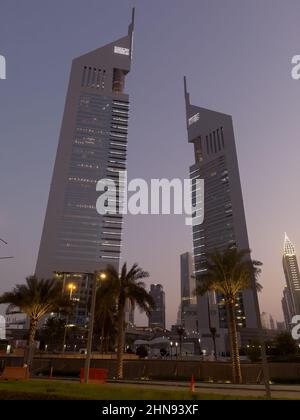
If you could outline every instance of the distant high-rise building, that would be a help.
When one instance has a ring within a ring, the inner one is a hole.
[[[199,179],[204,180],[204,222],[200,225],[194,218],[193,233],[195,275],[200,282],[201,276],[205,271],[207,254],[217,249],[223,250],[230,246],[240,249],[249,249],[249,245],[237,157],[232,117],[228,115],[196,106],[190,104],[190,96],[187,91],[185,79],[186,118],[188,134],[188,141],[194,145],[195,162],[190,169],[190,177],[192,181],[192,196],[194,204],[196,194],[195,181]],[[199,328],[204,337],[209,337],[210,325],[218,329],[227,329],[227,314],[226,309],[222,302],[222,297],[211,292],[209,296],[198,297],[198,312]],[[249,289],[240,294],[236,310],[237,323],[239,328],[258,328],[258,322],[255,307],[254,290]],[[212,340],[208,338],[207,345],[211,347]]]
[[[277,328],[277,323],[273,317],[274,316],[270,315],[270,329],[272,330],[276,330]]]
[[[284,245],[283,258],[283,267],[287,286],[284,291],[284,295],[283,297],[282,304],[285,320],[288,329],[290,328],[292,319],[295,315],[300,315],[300,275],[298,263],[296,253],[295,247],[285,233]]]
[[[193,257],[191,253],[187,252],[180,256],[181,282],[181,302],[180,309],[181,317],[180,324],[185,328],[186,332],[191,333],[198,330],[197,305],[197,299],[195,295],[196,284],[194,272],[194,266]]]
[[[69,283],[76,284],[72,298],[77,304],[75,310],[76,322],[80,324],[86,322],[92,272],[104,270],[109,264],[118,269],[121,249],[122,215],[118,214],[99,215],[96,210],[96,203],[100,193],[96,193],[96,185],[100,179],[109,179],[115,181],[117,189],[117,206],[122,207],[122,186],[119,180],[119,172],[126,170],[128,120],[129,116],[129,97],[125,90],[125,78],[131,68],[134,21],[134,14],[127,36],[79,57],[73,61],[56,159],[36,269],[36,275],[45,278],[55,275],[64,279],[66,289]]]
[[[277,330],[280,331],[286,331],[287,327],[286,328],[286,323],[284,322],[277,322]]]
[[[135,320],[135,312],[134,308],[129,300],[126,302],[125,309],[125,321],[130,327],[134,326]]]
[[[265,312],[264,311],[261,315],[261,319],[262,327],[264,330],[273,330],[277,329],[275,323],[274,318],[269,314]]]
[[[180,256],[181,280],[181,298],[182,310],[186,306],[196,303],[196,298],[195,294],[196,284],[194,273],[194,268],[193,257],[191,253],[187,252]]]
[[[152,297],[155,303],[155,309],[151,311],[150,315],[149,316],[149,327],[154,328],[156,327],[164,329],[166,328],[166,321],[165,314],[166,310],[165,305],[165,293],[163,289],[163,286],[159,284],[152,284],[150,288],[150,294]]]
[[[285,323],[287,329],[291,329],[292,323],[292,319],[295,315],[295,311],[290,291],[288,287],[285,287],[284,292],[283,290],[282,307]]]
[[[6,310],[5,321],[5,325],[7,330],[29,330],[30,325],[30,321],[27,315],[21,311],[18,307],[16,307],[13,305],[9,305]]]

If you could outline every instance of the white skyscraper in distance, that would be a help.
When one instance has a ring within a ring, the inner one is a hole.
[[[284,290],[284,295],[282,301],[284,316],[287,328],[291,328],[291,323],[293,316],[300,315],[300,275],[296,252],[295,246],[294,245],[285,233],[283,255],[283,268],[285,276],[286,283],[286,287]]]

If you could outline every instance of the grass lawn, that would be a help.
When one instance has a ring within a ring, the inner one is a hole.
[[[192,395],[189,391],[181,390],[173,390],[147,389],[139,387],[112,385],[114,384],[100,385],[83,385],[76,383],[57,381],[50,381],[33,380],[22,382],[13,381],[7,382],[0,382],[0,400],[44,400],[48,399],[93,400],[201,400],[237,400],[242,399],[253,400],[258,398],[228,396],[212,394],[211,395],[197,394]]]

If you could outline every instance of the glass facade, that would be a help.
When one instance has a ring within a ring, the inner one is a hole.
[[[68,292],[68,284],[75,286],[72,298],[75,303],[74,319],[77,324],[85,324],[88,316],[88,306],[91,289],[91,279],[95,271],[105,271],[108,265],[113,265],[118,270],[120,260],[123,219],[122,214],[99,214],[96,207],[97,201],[101,193],[97,191],[97,183],[105,178],[115,181],[116,191],[115,202],[117,209],[121,209],[124,189],[119,173],[126,170],[129,105],[129,97],[125,92],[125,79],[131,68],[133,34],[134,28],[134,14],[127,36],[79,57],[73,60],[58,148],[36,269],[36,276],[46,278],[55,275],[59,278],[63,278]]]
[[[226,161],[226,155],[221,152],[225,147],[225,142],[223,130],[221,128],[222,136],[222,148],[219,149],[220,155],[206,163],[203,159],[191,167],[190,172],[190,177],[192,182],[198,179],[205,179],[204,208],[204,224],[193,226],[193,246],[194,252],[195,274],[196,278],[201,282],[201,274],[205,273],[205,269],[207,254],[212,253],[217,249],[220,250],[225,249],[229,246],[236,247],[237,245],[235,231],[234,217],[231,199],[231,189],[229,173]],[[227,328],[227,312],[222,296],[216,295],[215,299],[219,308],[219,328]],[[246,326],[246,320],[243,303],[243,295],[240,294],[237,301],[236,308],[236,313],[237,325],[242,328]],[[218,148],[214,149],[212,140],[211,144],[212,148],[208,147],[206,154],[217,153]],[[196,156],[200,148],[199,137],[194,142]],[[193,188],[192,202],[195,206],[195,192]]]
[[[204,220],[197,224],[197,214],[194,215],[193,234],[194,268],[196,281],[201,282],[201,277],[206,271],[207,255],[217,250],[221,251],[229,247],[235,247],[239,249],[249,249],[249,244],[237,156],[232,117],[226,114],[200,107],[191,104],[185,80],[186,119],[188,136],[188,142],[193,145],[195,162],[190,168],[190,178],[192,182],[192,204],[196,206],[197,188],[196,180],[204,180]],[[211,328],[218,330],[217,351],[221,355],[228,351],[227,327],[228,327],[226,306],[222,295],[214,292],[210,292],[203,296],[197,296],[197,312],[199,328],[203,348],[210,352],[214,351]],[[236,318],[238,329],[256,329],[258,325],[255,306],[253,285],[239,294],[236,303]]]

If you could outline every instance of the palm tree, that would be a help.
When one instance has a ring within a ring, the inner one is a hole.
[[[208,313],[208,318],[209,328],[212,338],[214,350],[214,357],[216,361],[217,359],[217,349],[216,342],[217,330],[216,328],[212,326],[211,317],[210,304],[209,295],[207,295]]]
[[[66,320],[57,316],[49,318],[40,332],[39,337],[43,340],[45,344],[47,343],[49,348],[56,349],[57,347],[61,342],[63,340],[66,329]]]
[[[28,342],[29,350],[32,350],[34,346],[35,337],[39,321],[43,319],[48,314],[52,312],[58,312],[61,308],[65,308],[69,305],[69,301],[63,296],[63,286],[62,282],[54,279],[44,280],[45,279],[40,280],[34,276],[26,277],[26,284],[18,285],[10,292],[7,292],[0,296],[0,303],[2,304],[9,303],[18,308],[29,317],[30,323]],[[32,357],[28,356],[28,362],[30,363]]]
[[[213,291],[221,294],[227,309],[228,319],[228,329],[230,342],[232,363],[233,377],[234,383],[242,383],[242,377],[237,330],[236,315],[236,306],[239,295],[243,290],[252,288],[254,278],[258,292],[262,289],[258,282],[258,277],[261,271],[262,262],[250,260],[250,250],[243,250],[239,251],[235,248],[228,247],[224,252],[216,251],[207,256],[206,268],[206,272],[197,279],[198,285],[196,289],[196,294],[203,296],[207,292]]]
[[[153,299],[145,289],[145,285],[141,280],[149,277],[149,274],[143,270],[135,263],[128,272],[127,268],[126,262],[122,267],[120,275],[114,267],[110,266],[108,267],[106,272],[107,276],[107,281],[103,287],[103,294],[109,296],[113,295],[117,306],[117,379],[123,379],[123,361],[125,338],[125,314],[126,304],[129,300],[133,309],[137,306],[142,311],[149,315],[151,310],[154,309],[155,305]]]

